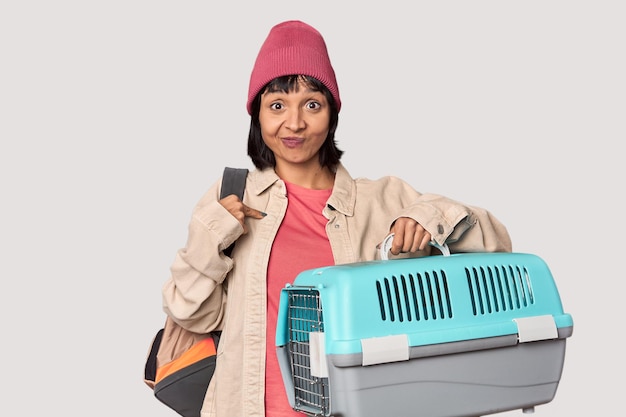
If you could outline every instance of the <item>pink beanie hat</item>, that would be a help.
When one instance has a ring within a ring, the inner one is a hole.
[[[261,48],[252,71],[249,87],[247,106],[247,111],[251,115],[251,105],[255,97],[263,88],[268,83],[275,78],[287,75],[306,75],[316,78],[330,90],[339,111],[341,104],[338,87],[334,71],[329,58],[325,42],[321,34],[314,28],[307,24],[300,21],[293,20],[280,23],[273,27]]]

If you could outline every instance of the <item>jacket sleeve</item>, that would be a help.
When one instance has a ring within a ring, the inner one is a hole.
[[[227,295],[225,278],[234,265],[232,260],[222,252],[244,232],[242,226],[219,202],[219,184],[215,184],[202,198],[193,211],[188,228],[188,236],[186,245],[178,250],[170,270],[170,277],[162,287],[163,307],[168,316],[184,328],[197,333],[204,333],[221,328]]]
[[[434,241],[440,245],[447,244],[451,252],[512,252],[511,240],[507,230],[503,224],[488,211],[482,208],[466,205],[443,196],[434,194],[420,194],[414,202],[403,209],[399,217],[411,217],[423,226],[431,235]]]

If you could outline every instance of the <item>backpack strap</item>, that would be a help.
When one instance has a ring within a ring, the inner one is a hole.
[[[221,199],[231,194],[234,194],[238,196],[242,201],[245,189],[246,178],[249,170],[245,168],[237,168],[225,167],[224,170],[221,189],[220,198]]]
[[[237,168],[225,167],[224,170],[220,194],[220,199],[232,194],[237,195],[242,202],[245,189],[245,185],[248,172],[248,169],[244,168]],[[224,250],[225,256],[230,256],[234,246],[234,243]]]

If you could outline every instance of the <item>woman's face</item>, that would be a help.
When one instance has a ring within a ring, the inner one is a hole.
[[[294,165],[319,167],[318,153],[329,132],[330,114],[330,106],[324,94],[318,91],[313,91],[301,80],[296,91],[285,92],[279,91],[262,93],[261,100],[259,118],[262,136],[265,143],[274,153],[276,161],[276,168],[285,165]]]

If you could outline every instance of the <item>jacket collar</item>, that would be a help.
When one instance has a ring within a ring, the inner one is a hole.
[[[257,196],[261,194],[271,187],[275,183],[281,179],[277,175],[273,169],[269,168],[262,170],[255,170],[250,173],[249,177],[251,184],[251,191]]]
[[[352,178],[344,166],[341,163],[337,166],[334,186],[330,197],[327,203],[329,207],[347,216],[352,216],[354,212],[354,208],[356,200],[356,187]],[[252,172],[250,176],[251,184],[251,190],[255,195],[260,195],[276,183],[280,179],[272,168],[261,170],[256,170]]]
[[[354,181],[346,169],[342,164],[337,165],[335,181],[332,193],[327,203],[332,208],[347,216],[353,216],[356,199],[356,187]]]

